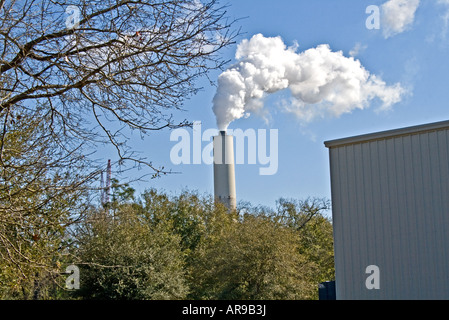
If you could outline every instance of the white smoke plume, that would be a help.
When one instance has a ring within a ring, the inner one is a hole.
[[[280,37],[265,37],[261,34],[256,34],[249,40],[245,39],[237,46],[236,57],[237,63],[221,74],[218,79],[218,88],[213,100],[213,110],[216,116],[219,130],[225,130],[231,122],[263,108],[263,98],[268,94],[288,88],[291,94],[291,99],[285,109],[303,120],[310,120],[316,116],[330,113],[336,116],[349,112],[357,108],[362,109],[368,107],[370,100],[377,98],[382,102],[382,108],[387,108],[401,100],[404,90],[399,83],[389,87],[381,78],[371,74],[361,65],[360,61],[350,57],[345,57],[341,51],[332,52],[328,45],[322,45],[297,53],[297,46],[287,47]]]

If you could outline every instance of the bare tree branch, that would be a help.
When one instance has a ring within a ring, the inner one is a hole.
[[[240,32],[232,29],[234,21],[226,18],[226,7],[221,6],[218,0],[75,0],[71,1],[45,0],[0,0],[0,254],[5,260],[5,274],[11,270],[11,276],[20,274],[22,279],[33,278],[38,270],[54,271],[54,261],[62,257],[64,231],[73,223],[82,219],[90,200],[89,193],[103,168],[86,154],[88,147],[109,144],[116,149],[119,160],[147,166],[155,177],[170,172],[146,159],[139,158],[127,143],[126,131],[137,130],[142,136],[154,131],[192,125],[189,121],[174,121],[173,112],[181,109],[185,100],[199,91],[197,80],[211,71],[223,67],[226,62],[219,54],[220,50],[233,42]]]

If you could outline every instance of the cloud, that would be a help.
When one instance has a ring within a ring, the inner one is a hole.
[[[446,38],[449,27],[449,0],[438,0],[438,4],[445,6],[445,10],[443,14],[442,15],[443,24],[442,33],[441,35],[444,40]]]
[[[382,5],[382,19],[383,33],[385,38],[388,38],[397,34],[404,32],[410,28],[414,21],[416,11],[420,3],[420,0],[389,0]]]
[[[382,109],[386,109],[400,101],[405,91],[399,83],[389,87],[380,77],[371,74],[361,65],[360,61],[350,57],[345,57],[341,51],[333,52],[326,43],[302,52],[296,52],[297,45],[288,48],[280,37],[267,38],[261,34],[257,34],[250,39],[243,40],[238,46],[236,54],[237,63],[219,76],[217,92],[213,100],[214,104],[213,110],[217,118],[217,124],[220,130],[225,130],[230,122],[258,111],[264,107],[263,100],[266,95],[283,90],[288,89],[291,95],[289,102],[283,104],[284,110],[293,114],[302,120],[309,121],[318,116],[338,116],[356,109],[364,109],[369,107],[371,101],[375,99],[380,100]]]
[[[354,57],[358,55],[365,50],[366,50],[367,46],[368,45],[363,45],[359,42],[355,44],[354,48],[349,51],[349,55],[352,57]]]

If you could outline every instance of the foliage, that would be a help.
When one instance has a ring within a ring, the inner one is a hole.
[[[192,267],[193,273],[193,293],[191,297],[205,299],[317,299],[317,281],[321,279],[333,279],[333,260],[332,233],[321,232],[331,230],[331,224],[320,212],[327,207],[318,207],[320,201],[316,199],[311,201],[297,202],[281,199],[277,211],[273,211],[268,208],[252,207],[245,207],[244,213],[232,225],[226,232],[206,241],[195,256],[195,262]],[[283,211],[288,206],[291,210]]]
[[[297,236],[292,230],[271,221],[263,216],[246,215],[241,221],[236,221],[232,229],[212,242],[206,243],[198,255],[194,270],[194,275],[197,298],[222,299],[306,299],[311,297],[313,292],[316,288],[315,284],[307,283],[307,278],[311,271],[306,260],[299,252]]]
[[[181,109],[183,101],[200,90],[195,81],[210,71],[222,67],[225,62],[217,52],[231,43],[238,33],[230,29],[233,22],[226,18],[226,10],[215,0],[202,1],[180,0],[149,1],[145,0],[79,0],[71,1],[35,0],[0,1],[0,119],[0,298],[44,298],[59,297],[58,289],[64,284],[60,273],[63,266],[72,262],[73,245],[70,241],[73,224],[84,220],[84,215],[91,204],[90,197],[94,179],[98,181],[101,170],[87,152],[105,144],[112,145],[117,151],[120,164],[126,161],[147,165],[154,177],[166,173],[163,168],[154,166],[150,161],[136,157],[134,151],[128,147],[126,134],[135,130],[143,137],[152,131],[189,125],[187,120],[178,122],[173,119],[172,111]],[[135,224],[122,224],[118,230],[130,230]],[[114,202],[119,202],[131,194],[118,194]],[[153,242],[155,252],[162,244]]]
[[[121,204],[117,202],[113,205],[114,218],[100,215],[89,223],[80,235],[79,252],[83,280],[79,294],[84,298],[121,299],[269,299],[317,299],[318,281],[333,280],[333,262],[331,224],[321,213],[328,203],[316,200],[308,200],[301,202],[281,199],[277,210],[263,209],[256,207],[241,208],[236,212],[230,212],[222,205],[214,202],[210,196],[201,196],[196,193],[185,191],[175,197],[152,189],[143,193],[140,200],[132,202],[125,199]],[[123,190],[115,189],[122,194],[131,194]]]
[[[80,269],[80,290],[75,292],[76,296],[86,299],[180,299],[185,298],[187,291],[187,287],[184,275],[182,254],[178,245],[179,241],[178,237],[159,227],[153,228],[136,214],[138,210],[131,205],[124,205],[116,212],[114,218],[104,215],[104,212],[93,216],[91,221],[79,232],[79,249],[78,254]]]
[[[333,238],[333,231],[331,222],[324,214],[330,207],[330,202],[325,199],[318,199],[318,198],[302,200],[287,199],[281,198],[277,203],[275,219],[296,230],[299,236],[299,241],[300,253],[304,255],[314,271],[311,279],[315,284],[334,279],[334,261]]]
[[[83,174],[85,164],[84,157],[78,152],[66,152],[63,146],[72,143],[68,138],[60,137],[56,140],[54,136],[48,134],[45,127],[49,119],[46,114],[38,110],[32,118],[27,114],[16,113],[14,118],[7,116],[1,124],[3,130],[0,134],[0,298],[41,298],[49,296],[48,287],[59,283],[60,268],[66,257],[66,249],[69,245],[69,240],[66,236],[66,228],[82,219],[88,201],[85,185],[90,182],[91,176]]]

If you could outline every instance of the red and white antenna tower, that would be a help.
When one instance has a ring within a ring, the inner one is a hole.
[[[100,187],[101,191],[101,204],[104,206],[110,202],[110,198],[111,180],[111,160],[108,160],[108,162],[106,170],[106,182],[105,184],[104,178],[103,171],[101,171],[101,183]]]
[[[101,195],[100,196],[100,200],[102,205],[104,206],[105,204],[105,189],[104,178],[103,171],[101,171],[101,175],[100,188]]]
[[[109,203],[110,201],[110,197],[111,179],[111,161],[109,158],[107,166],[106,182],[105,191],[105,203]]]

